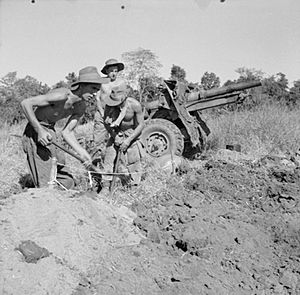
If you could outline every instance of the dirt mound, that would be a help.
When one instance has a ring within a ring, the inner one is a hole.
[[[82,285],[91,285],[88,275],[90,269],[104,259],[114,247],[138,244],[141,237],[136,233],[132,225],[134,214],[124,207],[115,207],[103,201],[95,199],[93,194],[40,189],[36,189],[8,198],[1,207],[0,232],[1,239],[0,244],[1,291],[5,294],[71,294]],[[27,260],[20,248],[25,249],[26,241],[30,241],[29,248],[27,242],[27,252],[29,256],[35,250],[31,245],[45,249],[51,254],[44,258],[32,260]]]
[[[206,161],[181,164],[176,175],[169,176],[166,182],[158,183],[155,190],[144,192],[141,187],[137,189],[138,195],[129,208],[113,206],[102,200],[95,199],[96,194],[47,190],[33,190],[7,198],[1,207],[0,232],[0,263],[1,270],[0,285],[7,294],[108,294],[229,294],[244,295],[300,294],[300,168],[288,160],[277,157],[267,157],[257,160],[226,152]],[[28,245],[41,256],[26,259],[23,248]],[[131,190],[129,198],[133,199],[134,194]]]

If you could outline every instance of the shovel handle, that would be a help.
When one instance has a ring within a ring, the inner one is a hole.
[[[115,187],[116,179],[117,175],[116,177],[117,170],[118,172],[118,167],[119,165],[121,152],[119,147],[117,147],[117,153],[114,167],[113,172],[113,176],[112,181],[110,187],[110,192],[112,193]]]
[[[72,156],[78,160],[82,163],[86,162],[80,157],[80,156],[76,154],[72,151],[68,149],[53,141],[51,143],[58,148],[62,150]]]
[[[78,160],[82,163],[86,162],[78,155],[72,151],[68,149],[53,141],[52,140],[52,144],[58,148],[62,150],[72,156]],[[89,169],[93,170],[95,172],[99,171],[99,170],[95,165],[91,164],[89,165]]]

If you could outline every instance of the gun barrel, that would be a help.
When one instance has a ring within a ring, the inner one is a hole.
[[[192,93],[188,99],[188,101],[190,101],[200,99],[211,98],[220,95],[228,94],[237,91],[243,91],[241,90],[257,87],[262,85],[260,81],[253,81],[249,82],[243,82],[232,84],[230,85],[204,91],[200,91],[196,94],[197,93]]]

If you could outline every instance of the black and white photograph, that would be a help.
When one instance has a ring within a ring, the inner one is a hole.
[[[300,0],[0,0],[0,295],[300,295]]]

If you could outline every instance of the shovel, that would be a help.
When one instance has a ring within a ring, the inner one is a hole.
[[[78,160],[82,163],[83,163],[86,161],[83,159],[78,155],[72,151],[62,146],[54,141],[51,142],[51,143],[58,148],[70,155]],[[90,169],[94,172],[98,172],[102,174],[103,174],[94,164],[90,164],[88,168]]]

